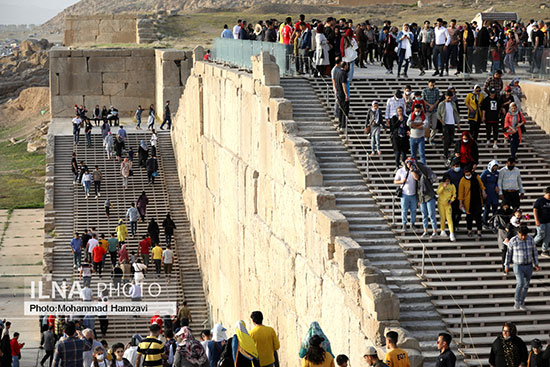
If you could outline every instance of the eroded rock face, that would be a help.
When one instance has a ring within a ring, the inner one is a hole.
[[[11,98],[19,94],[23,89],[38,86],[49,86],[48,57],[47,50],[54,45],[50,43],[45,39],[40,40],[32,39],[21,41],[20,49],[12,55],[0,58],[0,104]]]

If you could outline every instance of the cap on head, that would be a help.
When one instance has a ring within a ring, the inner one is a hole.
[[[496,94],[496,89],[495,88],[491,88],[489,92],[491,93],[489,94]]]
[[[532,348],[536,348],[538,349],[542,348],[542,343],[540,339],[536,338],[531,341],[531,346]]]
[[[372,106],[377,105],[378,105],[378,101],[374,100],[373,102],[372,100]]]
[[[377,356],[378,354],[376,348],[373,346],[369,346],[366,350],[364,356]]]

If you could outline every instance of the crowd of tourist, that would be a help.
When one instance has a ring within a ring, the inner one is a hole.
[[[491,72],[501,69],[514,75],[517,62],[527,62],[531,73],[543,72],[543,51],[550,46],[550,28],[544,20],[536,21],[532,18],[529,22],[511,21],[498,22],[485,21],[479,25],[476,21],[459,24],[454,18],[448,22],[438,17],[433,26],[429,20],[420,25],[414,22],[405,24],[400,29],[387,19],[380,26],[369,21],[355,23],[350,19],[329,17],[325,20],[312,19],[308,22],[302,13],[295,24],[289,16],[283,22],[275,19],[261,20],[253,26],[240,18],[231,30],[225,25],[220,38],[228,38],[269,42],[279,42],[293,47],[298,73],[306,73],[311,63],[317,75],[328,75],[329,70],[334,66],[338,57],[349,64],[349,79],[353,78],[354,67],[367,67],[367,64],[381,63],[386,69],[386,74],[393,74],[393,64],[397,62],[397,75],[406,78],[409,64],[419,69],[422,76],[426,70],[434,68],[434,75],[449,75],[449,68],[457,69],[455,74],[488,72],[488,61],[491,61]]]
[[[228,337],[227,329],[220,323],[215,324],[212,329],[205,329],[200,332],[200,340],[196,339],[189,325],[190,315],[188,307],[184,302],[177,315],[161,317],[155,314],[149,321],[149,335],[134,334],[127,343],[117,342],[109,346],[106,340],[98,341],[94,329],[80,320],[50,315],[42,317],[42,332],[41,347],[45,353],[39,364],[43,367],[49,360],[49,366],[62,367],[88,366],[93,367],[141,367],[151,366],[174,367],[226,367],[239,366],[262,367],[278,367],[280,344],[276,330],[263,323],[264,316],[261,311],[255,311],[250,314],[252,328],[248,331],[246,324],[242,319],[237,322],[232,335]],[[550,346],[543,347],[543,343],[539,338],[532,339],[530,351],[518,333],[516,326],[509,321],[503,325],[501,334],[496,337],[490,349],[489,364],[495,367],[545,367],[550,363]],[[322,330],[318,322],[312,322],[300,346],[298,356],[302,367],[346,367],[350,365],[348,356],[344,354],[335,355],[329,339]],[[399,334],[395,331],[388,331],[385,336],[385,355],[380,359],[380,350],[371,345],[364,349],[363,359],[367,366],[380,367],[411,367],[407,351],[399,347]],[[4,320],[0,324],[0,367],[18,366],[24,344],[19,342],[19,332],[10,337],[11,322]],[[434,338],[434,346],[439,352],[435,363],[435,367],[455,367],[457,359],[451,348],[452,336],[446,332],[442,332]]]

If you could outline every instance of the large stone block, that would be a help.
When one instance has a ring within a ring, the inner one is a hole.
[[[143,57],[134,56],[125,58],[125,70],[134,72],[139,71],[146,71],[155,72],[155,60],[153,56],[145,56]]]
[[[51,96],[51,112],[52,118],[59,117],[74,117],[74,104],[79,104],[77,105],[83,104],[83,95],[63,95],[61,96]]]
[[[303,191],[302,199],[304,203],[308,208],[312,209],[321,210],[323,209],[328,210],[336,208],[335,200],[335,196],[327,190],[323,188],[319,187],[310,187]]]
[[[64,57],[61,56],[50,59],[50,70],[52,73],[59,74],[64,78],[68,78],[71,77],[71,74],[82,74],[87,72],[87,63],[85,57]]]
[[[349,237],[345,237],[337,236],[334,241],[335,255],[335,259],[338,265],[338,267],[341,273],[344,273],[352,271],[357,271],[357,260],[364,257],[364,251],[362,247],[355,241]]]
[[[397,343],[401,349],[407,349],[420,350],[419,341],[411,335],[409,331],[401,327],[387,327],[385,330],[384,335],[391,331],[397,332],[398,336],[398,340]]]
[[[392,320],[399,320],[399,300],[395,294],[385,285],[370,283],[372,284],[361,284],[361,303],[364,310],[370,314],[372,318],[379,321]]]
[[[89,59],[88,63],[89,71],[92,72],[123,72],[126,70],[125,65],[125,57],[119,56],[115,56],[113,57],[94,57]]]
[[[349,225],[347,220],[345,216],[338,210],[320,210],[317,214],[317,224],[319,229],[319,233],[325,238],[330,239],[330,242],[334,242],[336,236],[349,236]]]
[[[60,77],[59,82],[59,91],[60,95],[80,94],[83,95],[89,94],[102,95],[102,78],[100,73],[85,73],[83,74],[72,74],[65,77]]]
[[[137,37],[135,29],[134,31],[121,31],[114,34],[112,42],[115,43],[137,43]]]
[[[180,69],[174,61],[162,61],[162,82],[164,87],[181,87],[180,76]]]
[[[269,121],[274,122],[281,120],[292,120],[293,116],[292,103],[288,100],[284,98],[271,98],[269,107],[270,109]]]
[[[126,88],[128,84],[126,83],[103,83],[103,93],[106,95],[112,96],[121,95],[125,95]]]

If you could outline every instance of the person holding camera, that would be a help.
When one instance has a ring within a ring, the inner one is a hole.
[[[400,185],[397,189],[396,196],[400,198],[401,203],[402,229],[405,233],[407,224],[407,215],[410,210],[410,230],[414,232],[414,226],[416,218],[416,211],[418,203],[417,190],[417,183],[420,178],[420,174],[413,157],[410,157],[405,160],[404,166],[397,170],[394,180],[394,184]]]

